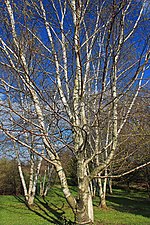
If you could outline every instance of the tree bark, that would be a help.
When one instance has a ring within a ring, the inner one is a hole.
[[[101,193],[100,196],[100,207],[103,209],[107,209],[106,201],[106,197],[105,193]]]
[[[109,194],[113,194],[112,183],[112,178],[109,178],[108,181],[109,193]]]
[[[94,223],[93,206],[92,199],[92,195],[90,189],[90,181],[88,178],[86,166],[84,165],[84,161],[81,155],[80,154],[80,159],[77,166],[78,185],[78,196],[76,209],[75,220],[76,224],[92,224]]]
[[[102,179],[100,178],[98,178],[99,191],[99,195],[100,199],[99,206],[104,209],[108,208],[107,207],[106,202],[106,190],[107,178],[104,179],[104,183],[102,185]]]
[[[83,181],[83,183],[84,184],[80,185],[79,196],[77,203],[77,209],[75,217],[75,220],[76,224],[92,224],[94,223],[93,208],[92,198],[89,188],[86,184],[87,183]]]

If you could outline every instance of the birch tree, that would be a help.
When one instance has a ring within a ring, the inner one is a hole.
[[[142,1],[98,1],[94,2],[90,0],[69,0],[46,1],[38,0],[19,1],[3,0],[2,23],[2,28],[3,34],[0,40],[1,44],[1,65],[3,70],[1,82],[10,88],[9,95],[11,96],[20,92],[30,100],[33,106],[29,113],[35,116],[37,120],[33,120],[23,113],[15,111],[13,105],[18,99],[13,100],[11,110],[26,123],[32,125],[32,131],[25,129],[22,124],[22,131],[18,135],[2,123],[1,128],[6,135],[15,142],[41,157],[54,166],[59,178],[64,195],[75,216],[75,220],[76,224],[91,224],[94,222],[92,198],[91,193],[90,184],[92,180],[108,168],[114,157],[118,146],[118,138],[130,115],[131,110],[141,89],[148,82],[143,79],[148,70],[149,56],[149,51],[147,31],[143,34],[144,38],[140,41],[140,35],[142,23],[146,23],[143,16],[148,5],[146,0]],[[78,180],[77,197],[72,196],[67,181],[66,175],[63,168],[59,151],[64,148],[67,148],[74,153],[77,163],[77,176]],[[44,150],[37,150],[36,145],[28,143],[22,138],[23,133],[32,132],[37,138],[38,136],[44,147]],[[118,115],[118,103],[125,97],[129,90],[135,90],[132,97],[124,108],[124,114],[120,121]],[[133,51],[135,56],[132,60],[128,56],[128,52]],[[11,72],[12,77],[8,80],[7,71]],[[22,84],[22,87],[17,86],[16,79]],[[48,113],[53,119],[48,119]]]
[[[24,194],[25,199],[27,203],[29,206],[33,204],[39,175],[42,161],[42,157],[36,155],[32,152],[27,150],[29,149],[25,147],[22,147],[12,139],[11,141],[9,138],[5,137],[6,138],[2,141],[3,143],[3,149],[7,149],[3,152],[4,155],[8,155],[10,158],[10,156],[16,159],[19,174]],[[21,135],[21,139],[27,141],[25,142],[31,145],[31,146],[36,145],[36,149],[38,149],[38,144],[43,149],[45,148],[38,142],[38,138],[33,135],[32,133],[26,132],[22,132],[22,127],[23,125],[23,129],[27,129],[33,132],[32,127],[33,126],[27,126],[19,117],[18,118],[16,113],[18,113],[22,112],[23,116],[29,116],[27,112],[29,108],[29,103],[28,105],[26,100],[25,102],[23,97],[19,92],[19,96],[20,102],[17,103],[13,101],[14,96],[10,95],[9,86],[8,88],[7,85],[3,84],[3,91],[5,90],[6,99],[1,101],[2,111],[1,115],[0,116],[1,120],[4,120],[3,124],[10,130],[12,131],[11,128],[13,128],[13,133],[19,137]],[[28,179],[25,178],[24,170],[23,169],[23,165],[27,163],[29,167]],[[13,98],[11,99],[10,100],[10,96]],[[14,104],[13,106],[11,105]]]

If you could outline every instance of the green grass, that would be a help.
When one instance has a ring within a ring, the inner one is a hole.
[[[109,195],[107,198],[107,203],[108,209],[106,210],[99,210],[98,207],[95,207],[95,221],[99,221],[100,222],[96,224],[117,225],[150,225],[150,198],[149,200],[147,195],[143,192],[131,191],[133,192],[129,193],[123,190],[114,190],[114,191],[113,195]],[[96,199],[95,204],[95,205],[99,205]]]
[[[37,197],[34,206],[30,209],[25,205],[23,197],[9,196],[0,196],[0,225],[47,225],[54,224],[58,225],[69,224],[74,224],[70,221],[73,221],[73,215],[67,204],[59,187],[54,187],[56,188],[51,189],[48,197],[46,197],[45,201],[41,198]],[[108,210],[103,210],[98,207],[99,199],[95,197],[94,202],[95,225],[150,225],[150,202],[145,193],[141,192],[134,192],[128,193],[122,190],[114,190],[114,194],[107,197]],[[72,191],[75,195],[75,191],[73,188]]]

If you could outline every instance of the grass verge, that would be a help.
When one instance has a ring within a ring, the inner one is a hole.
[[[61,225],[73,224],[73,215],[67,204],[59,187],[55,187],[50,190],[48,197],[44,200],[38,196],[35,200],[35,204],[30,209],[25,205],[24,198],[20,196],[0,196],[0,225],[48,225],[52,224]],[[114,190],[113,195],[107,197],[108,210],[103,210],[98,207],[99,201],[98,196],[94,200],[94,207],[95,221],[95,225],[150,225],[150,202],[145,193],[141,192],[134,192],[128,193],[123,190]],[[76,190],[72,189],[74,195]]]

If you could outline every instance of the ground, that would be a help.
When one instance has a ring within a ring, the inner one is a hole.
[[[69,225],[73,224],[73,215],[66,202],[63,196],[61,189],[57,186],[52,188],[49,193],[48,197],[44,200],[38,196],[36,198],[35,203],[33,207],[29,208],[25,205],[24,198],[21,196],[0,196],[0,225],[48,225],[52,224],[61,225]],[[113,195],[107,196],[107,202],[108,208],[107,210],[103,210],[98,207],[99,203],[98,196],[94,200],[94,207],[95,221],[95,225],[150,225],[150,200],[145,192],[133,191],[129,193],[123,190],[115,189]],[[72,190],[75,195],[74,187],[73,186]]]

